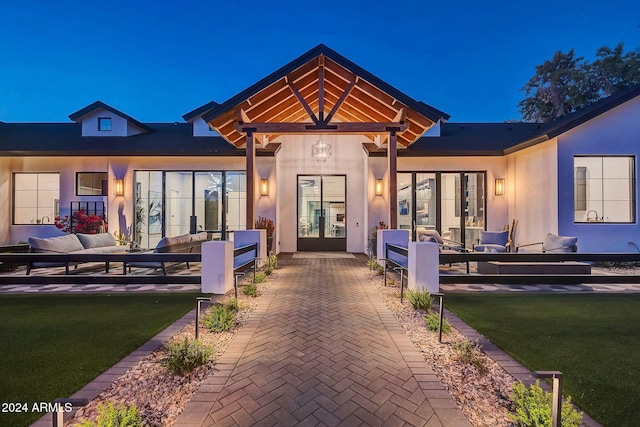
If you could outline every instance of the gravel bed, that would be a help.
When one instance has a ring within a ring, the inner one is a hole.
[[[215,353],[208,363],[183,376],[173,374],[166,368],[160,365],[165,353],[162,347],[153,352],[130,369],[90,403],[77,411],[73,418],[65,422],[65,426],[72,426],[84,420],[95,420],[98,404],[109,402],[117,404],[135,405],[142,416],[144,424],[151,427],[164,427],[173,425],[184,408],[191,399],[209,373],[215,369],[215,362],[222,355],[237,333],[237,331],[247,320],[257,304],[256,298],[247,297],[240,290],[238,298],[241,308],[236,315],[236,327],[227,332],[213,333],[204,327],[200,327],[200,339],[205,343],[215,348]],[[186,337],[195,338],[195,320],[193,320],[170,339],[175,340],[182,340]],[[278,275],[275,270],[264,283],[258,284],[259,296],[267,292],[270,284]],[[232,290],[221,302],[233,297]],[[203,310],[203,316],[209,310]]]
[[[438,333],[427,331],[424,318],[427,314],[424,310],[415,310],[407,301],[405,292],[404,304],[400,304],[400,284],[385,287],[383,277],[367,271],[367,277],[376,287],[378,293],[416,346],[422,353],[428,366],[435,371],[438,378],[450,393],[458,406],[473,425],[478,427],[493,426],[511,426],[512,422],[507,415],[511,403],[510,396],[513,384],[517,382],[511,375],[507,373],[494,361],[483,353],[479,356],[484,359],[485,368],[480,372],[474,365],[461,362],[458,358],[459,353],[454,350],[453,344],[460,341],[469,341],[466,337],[452,327],[450,333],[442,335],[442,344],[438,343]]]

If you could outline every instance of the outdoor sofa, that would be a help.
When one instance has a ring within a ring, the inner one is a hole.
[[[152,253],[201,253],[201,246],[203,242],[208,240],[208,232],[200,232],[195,234],[187,234],[171,237],[163,237],[157,244]],[[127,268],[135,267],[161,269],[165,276],[167,273],[164,261],[145,261],[143,262],[126,262],[123,266],[123,273],[126,274]],[[185,262],[188,269],[190,263]]]
[[[88,234],[84,234],[78,233],[46,238],[30,237],[28,240],[31,253],[77,254],[104,254],[120,252],[124,250],[122,246],[117,246],[114,236],[108,233]],[[36,268],[59,267],[64,266],[66,274],[68,274],[70,262],[33,262],[28,264],[26,274],[29,275],[32,269]],[[78,262],[71,263],[76,267]]]

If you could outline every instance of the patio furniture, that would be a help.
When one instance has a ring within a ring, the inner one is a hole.
[[[432,242],[438,244],[440,253],[454,253],[467,252],[467,249],[463,247],[461,242],[443,238],[437,230],[419,230],[418,233],[418,242]],[[467,260],[466,265],[466,270],[469,274],[469,263]],[[450,268],[452,263],[449,263]]]
[[[478,244],[473,246],[473,250],[477,252],[510,252],[511,242],[508,229],[500,232],[488,231],[481,231]]]
[[[29,237],[29,242],[30,252],[35,253],[51,253],[60,254],[97,253],[101,254],[106,253],[116,253],[122,251],[123,246],[117,246],[114,236],[109,233],[84,234],[79,233],[45,238]],[[29,275],[32,269],[36,268],[57,267],[65,266],[65,274],[69,274],[69,267],[71,263],[67,262],[34,262],[28,264],[26,274]],[[108,261],[105,264],[105,271],[108,271]],[[78,262],[72,264],[77,268]]]
[[[516,252],[539,252],[545,253],[549,252],[556,253],[568,253],[577,252],[577,243],[578,237],[564,236],[560,236],[550,233],[548,233],[544,240],[545,241],[516,246]],[[521,248],[529,248],[524,251],[521,251]],[[540,245],[539,249],[534,247]]]
[[[153,253],[201,253],[201,246],[204,241],[208,240],[208,233],[203,231],[195,234],[188,234],[172,237],[163,237],[154,248]],[[146,261],[142,262],[127,262],[123,263],[123,274],[126,274],[127,266],[131,272],[131,267],[162,269],[163,275],[168,275],[164,261]],[[190,263],[185,262],[188,269]]]

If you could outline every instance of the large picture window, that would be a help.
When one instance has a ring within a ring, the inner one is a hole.
[[[613,223],[630,223],[635,221],[635,159],[631,156],[575,156],[574,161],[574,222],[579,223],[587,222],[592,223],[608,222]]]
[[[76,175],[76,196],[107,196],[107,172],[78,172]]]
[[[55,216],[59,213],[59,173],[14,173],[13,210],[13,223],[17,225],[36,224],[53,224]]]

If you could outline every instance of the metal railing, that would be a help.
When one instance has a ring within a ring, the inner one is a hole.
[[[402,304],[403,300],[404,282],[405,273],[408,268],[408,257],[409,255],[408,248],[393,244],[386,243],[385,248],[385,255],[386,259],[384,261],[384,285],[387,286],[387,277],[386,272],[388,268],[388,264],[391,264],[392,269],[400,274],[401,292],[400,298]],[[404,264],[399,261],[390,258],[390,251],[406,258],[406,263]]]

